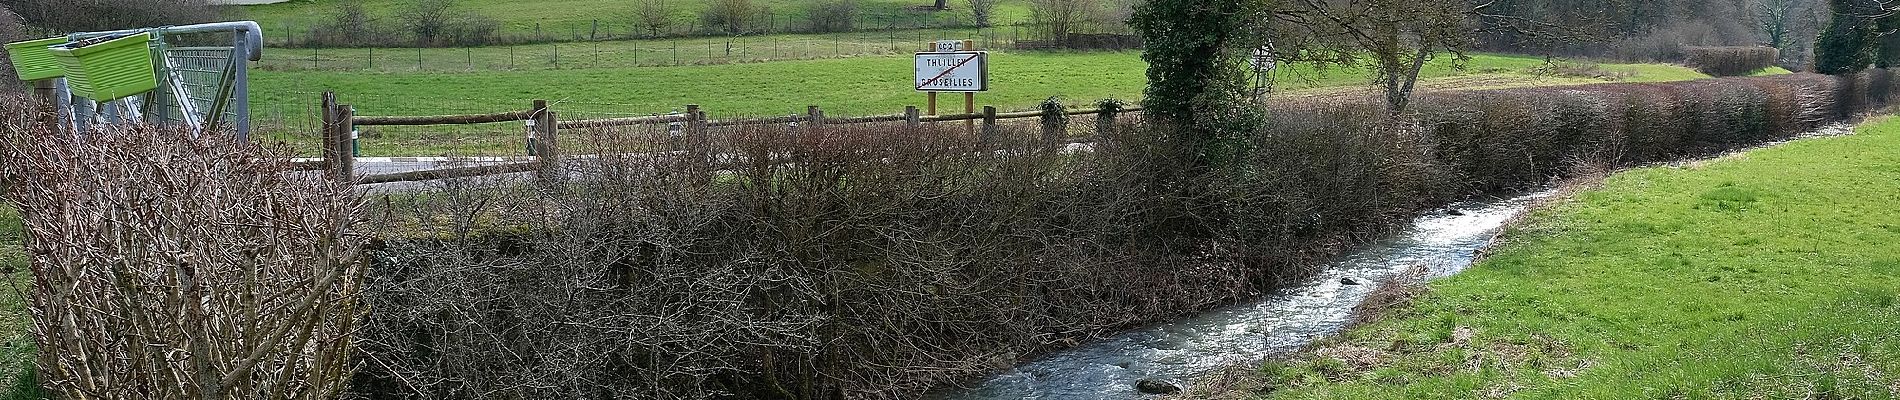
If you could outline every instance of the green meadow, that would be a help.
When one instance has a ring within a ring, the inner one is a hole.
[[[911,89],[912,61],[908,54],[830,59],[668,67],[589,68],[542,71],[476,71],[419,73],[320,71],[257,71],[253,73],[253,108],[266,137],[314,150],[313,116],[320,92],[333,91],[362,116],[389,116],[488,113],[524,109],[531,99],[549,99],[564,119],[611,117],[663,114],[697,103],[715,119],[801,114],[809,104],[821,106],[830,116],[895,115],[908,106],[925,106],[925,95]],[[991,57],[991,92],[977,94],[977,105],[992,105],[1006,111],[1028,109],[1053,96],[1083,107],[1103,99],[1140,100],[1145,84],[1145,65],[1138,52],[997,52]],[[1423,74],[1428,89],[1445,90],[1576,84],[1615,81],[1656,81],[1707,78],[1702,74],[1678,65],[1596,64],[1608,77],[1553,74],[1542,57],[1478,54],[1460,68],[1447,58],[1432,62]],[[517,126],[491,125],[437,129],[375,128],[366,133],[364,155],[513,154],[519,150]],[[1370,75],[1362,68],[1289,68],[1276,75],[1280,86],[1291,95],[1309,91],[1370,85]],[[940,113],[960,113],[960,95],[945,97]]]
[[[1529,216],[1488,259],[1461,275],[1431,283],[1429,293],[1377,322],[1349,331],[1292,360],[1262,366],[1250,385],[1208,397],[1296,399],[1455,398],[1615,399],[1652,398],[1892,399],[1900,396],[1900,214],[1893,210],[1900,197],[1900,119],[1864,125],[1855,136],[1806,140],[1704,162],[1639,169],[1611,176],[1600,188],[1584,191]]]
[[[585,40],[598,22],[603,35],[625,36],[634,33],[635,11],[641,1],[565,0],[517,1],[513,0],[460,0],[455,9],[492,18],[501,23],[504,35],[531,36],[538,30],[555,40]],[[919,8],[935,4],[927,0],[856,0],[857,8],[856,27],[862,29],[920,27],[967,26],[972,20],[966,0],[949,1],[950,10],[936,12]],[[269,39],[279,40],[291,34],[304,35],[311,27],[323,25],[336,13],[338,0],[295,0],[284,3],[233,7],[233,17],[258,21]],[[799,28],[809,24],[808,10],[818,1],[810,0],[755,0],[774,20],[771,25],[782,29],[788,22]],[[666,7],[671,9],[676,30],[683,31],[699,21],[698,15],[712,2],[708,0],[666,0]],[[998,2],[994,20],[998,26],[1026,22],[1029,14],[1028,1],[1013,1]],[[360,0],[367,10],[385,24],[397,24],[395,16],[411,1],[405,0]]]

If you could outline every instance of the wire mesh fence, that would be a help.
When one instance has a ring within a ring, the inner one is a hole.
[[[1098,136],[1103,125],[1096,109],[1069,108],[1061,125],[1045,130],[1045,120],[1035,108],[999,109],[994,117],[977,114],[927,116],[916,110],[895,109],[875,115],[838,115],[805,106],[787,106],[785,114],[771,115],[732,114],[685,105],[665,110],[612,102],[556,100],[548,105],[563,130],[598,131],[656,137],[678,137],[695,130],[690,128],[690,116],[700,115],[701,133],[742,126],[749,130],[780,129],[796,133],[814,123],[849,125],[868,123],[903,122],[913,118],[920,124],[981,134],[985,129],[1046,132],[1049,140],[1076,141]],[[364,157],[399,157],[524,156],[532,154],[530,128],[523,120],[490,123],[441,125],[358,125],[355,134],[355,154]],[[321,93],[310,90],[270,94],[281,100],[256,110],[257,137],[268,142],[285,144],[303,158],[321,155],[323,132]],[[532,109],[532,99],[442,98],[378,98],[374,95],[342,94],[340,103],[385,103],[397,100],[431,104],[431,115],[448,116],[519,112]],[[356,117],[404,117],[373,109],[356,108]],[[588,135],[561,135],[561,148],[574,144]],[[1126,123],[1130,114],[1123,113],[1110,123]]]
[[[960,18],[947,18],[939,12],[926,9],[912,9],[897,13],[862,12],[847,20],[830,13],[817,21],[802,13],[767,12],[742,18],[732,24],[709,24],[694,20],[654,22],[619,19],[565,20],[558,22],[521,22],[483,26],[445,26],[437,38],[471,42],[481,45],[521,44],[613,40],[630,40],[726,36],[735,31],[748,35],[827,34],[853,32],[975,29],[983,27]],[[416,34],[408,27],[373,19],[357,21],[311,19],[268,24],[270,47],[324,47],[378,45],[409,45],[417,43]],[[1017,19],[996,26],[1029,25]]]
[[[984,49],[1007,49],[1019,40],[1026,40],[1022,28],[1005,28],[893,31],[827,35],[789,35],[713,37],[646,40],[592,41],[503,46],[450,48],[337,48],[275,49],[266,52],[258,65],[260,69],[279,71],[374,71],[379,72],[535,70],[703,65],[907,54],[921,50],[926,42],[943,39],[971,39]]]

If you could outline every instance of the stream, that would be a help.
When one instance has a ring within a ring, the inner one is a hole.
[[[1316,340],[1339,332],[1349,321],[1351,311],[1384,281],[1420,265],[1428,268],[1426,279],[1449,276],[1470,267],[1477,251],[1487,246],[1505,223],[1528,208],[1534,200],[1552,195],[1549,190],[1490,202],[1463,202],[1415,220],[1409,228],[1336,259],[1304,283],[1270,293],[1259,301],[1209,311],[1184,320],[1145,327],[1049,355],[986,378],[969,387],[940,389],[925,397],[946,400],[1019,399],[1134,399],[1150,397],[1135,390],[1135,382],[1144,379],[1163,379],[1181,384],[1236,364],[1260,361],[1272,356],[1286,354]]]

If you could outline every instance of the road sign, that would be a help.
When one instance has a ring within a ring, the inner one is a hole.
[[[978,92],[987,91],[987,52],[958,51],[960,52],[940,52],[916,53],[915,66],[916,77],[914,83],[917,91],[938,92]]]
[[[933,43],[934,51],[937,52],[949,52],[966,51],[971,50],[964,47],[966,42],[962,40],[940,40]]]

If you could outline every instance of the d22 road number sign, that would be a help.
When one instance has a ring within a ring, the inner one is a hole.
[[[915,86],[917,91],[934,92],[982,92],[988,90],[987,73],[987,52],[977,51],[958,51],[954,52],[936,52],[916,53],[915,66]]]

